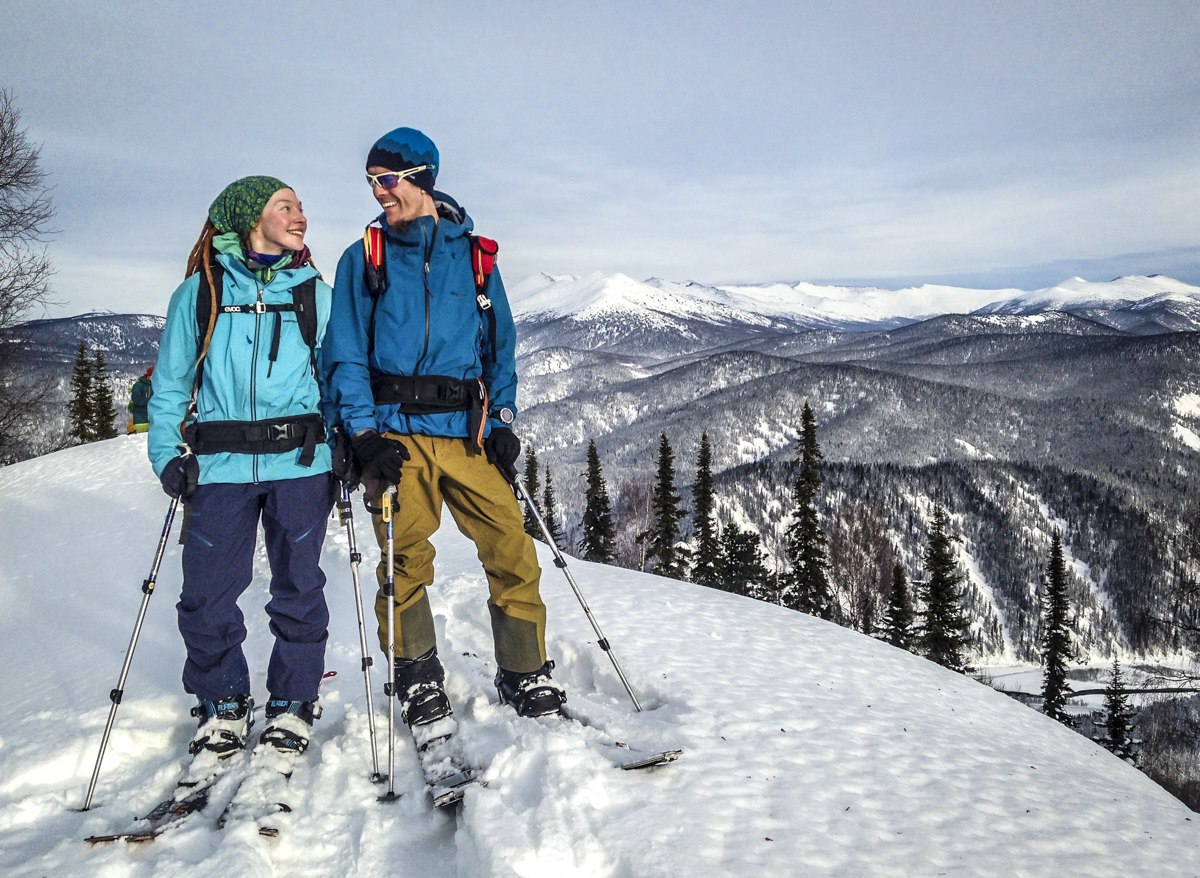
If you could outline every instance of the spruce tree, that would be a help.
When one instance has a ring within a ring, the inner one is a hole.
[[[830,620],[833,614],[833,596],[827,576],[828,562],[826,548],[827,541],[818,517],[817,500],[822,481],[821,462],[823,457],[818,443],[814,416],[806,401],[802,411],[802,427],[797,449],[799,469],[793,492],[795,503],[792,522],[786,531],[786,553],[791,568],[783,577],[784,594],[783,603],[788,607]]]
[[[1043,609],[1042,659],[1044,668],[1042,691],[1043,699],[1043,713],[1071,728],[1075,723],[1065,709],[1070,690],[1067,680],[1067,663],[1071,650],[1069,623],[1069,602],[1066,569],[1060,532],[1055,530],[1052,537],[1050,556],[1046,569]]]
[[[693,533],[695,540],[694,555],[690,578],[693,582],[712,587],[719,587],[717,568],[720,560],[721,544],[717,531],[715,519],[715,498],[712,471],[712,452],[707,433],[703,432],[701,438],[697,461],[697,470],[692,489],[693,499]]]
[[[968,669],[964,652],[967,641],[968,624],[962,609],[963,595],[957,586],[966,578],[958,569],[952,545],[961,538],[949,533],[949,518],[944,508],[939,504],[935,508],[923,564],[928,575],[921,594],[925,607],[923,614],[924,625],[917,638],[918,649],[926,658],[954,671],[965,673]]]
[[[69,436],[77,445],[92,441],[92,404],[93,400],[92,363],[87,357],[84,343],[81,341],[77,351],[70,383],[71,396],[68,404]]]
[[[912,629],[914,621],[914,610],[905,569],[901,563],[897,562],[893,566],[891,587],[889,595],[889,602],[885,617],[884,633],[886,642],[901,649],[909,649],[912,637]]]
[[[1105,691],[1105,703],[1107,739],[1104,743],[1106,748],[1121,758],[1131,763],[1135,761],[1134,744],[1132,737],[1132,711],[1128,703],[1128,695],[1118,659],[1114,659],[1112,677]]]
[[[679,522],[687,512],[679,503],[681,498],[675,493],[674,455],[667,437],[664,432],[660,438],[657,476],[651,503],[652,519],[650,528],[638,535],[638,543],[648,543],[648,558],[655,559],[650,572],[677,579],[683,579],[688,568],[688,552],[678,545],[680,530]]]
[[[536,503],[541,493],[536,452],[532,444],[527,444],[526,448],[523,485],[527,498]],[[527,505],[524,511],[524,526],[525,532],[535,539],[544,541],[544,536],[541,529]]]
[[[558,513],[556,495],[554,490],[550,471],[547,464],[544,471],[544,484],[542,512],[544,521],[554,543],[561,549],[564,545],[564,535],[561,523],[561,519]]]
[[[92,392],[90,411],[90,430],[93,440],[99,440],[113,438],[118,434],[115,426],[116,412],[112,391],[107,379],[106,363],[102,351],[95,350],[91,376]]]
[[[720,550],[716,566],[716,587],[726,591],[764,600],[773,599],[772,576],[765,564],[760,535],[756,532],[745,530],[732,523],[725,528],[720,541]]]
[[[607,564],[611,564],[616,558],[615,529],[612,511],[597,449],[594,440],[589,442],[587,454],[587,466],[585,500],[585,508],[582,521],[582,534],[579,545],[584,560]]]

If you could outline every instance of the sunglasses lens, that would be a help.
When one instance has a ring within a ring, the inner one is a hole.
[[[376,175],[366,174],[367,183],[373,188],[377,186],[387,189],[394,188],[402,178],[402,176],[394,173]]]

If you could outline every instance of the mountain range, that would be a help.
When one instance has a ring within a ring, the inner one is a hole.
[[[648,497],[663,433],[674,448],[685,507],[701,433],[711,440],[720,520],[759,532],[768,561],[779,566],[791,510],[792,462],[804,403],[814,410],[824,462],[823,512],[841,623],[870,632],[880,623],[894,560],[920,581],[926,524],[934,502],[946,505],[957,534],[975,650],[981,658],[1030,660],[1039,648],[1039,583],[1053,531],[1061,530],[1069,561],[1076,641],[1081,659],[1175,654],[1189,645],[1179,632],[1199,617],[1200,548],[1196,537],[1200,508],[1190,497],[1200,438],[1200,288],[1166,277],[1124,277],[1100,283],[1074,278],[1044,290],[975,290],[929,285],[898,291],[795,283],[718,285],[594,275],[586,277],[541,275],[509,290],[519,336],[519,435],[554,476],[559,514],[572,547],[579,537],[587,444],[595,440],[617,516],[620,563],[640,568],[645,561],[635,535],[647,527]],[[92,314],[24,325],[26,341],[62,389],[80,338],[105,351],[117,382],[130,382],[153,358],[161,317]]]

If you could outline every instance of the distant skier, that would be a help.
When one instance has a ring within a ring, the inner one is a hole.
[[[128,408],[130,415],[128,429],[128,433],[144,433],[148,431],[149,425],[148,404],[153,392],[151,380],[155,366],[150,365],[142,376],[137,379],[131,387]]]
[[[378,139],[366,159],[367,180],[383,212],[340,259],[335,282],[333,314],[323,352],[323,366],[331,399],[349,436],[370,498],[378,505],[383,487],[397,485],[394,526],[394,574],[395,692],[400,699],[402,719],[415,729],[451,716],[427,589],[434,581],[434,551],[429,538],[439,527],[445,502],[461,531],[475,543],[489,583],[489,606],[498,670],[495,682],[501,699],[523,715],[557,714],[565,700],[564,690],[552,680],[545,645],[546,609],[539,592],[541,570],[514,494],[497,467],[512,471],[521,446],[511,427],[516,413],[515,328],[500,275],[491,271],[479,301],[471,221],[456,201],[433,189],[439,158],[435,144],[419,130],[400,127]],[[382,561],[377,571],[381,589],[376,603],[381,647],[387,652],[388,601],[384,589],[387,571]],[[387,530],[378,511],[372,516],[379,547],[386,552]]]
[[[242,646],[247,631],[236,601],[252,580],[260,519],[272,574],[267,612],[275,642],[267,670],[266,728],[258,742],[292,755],[304,752],[311,724],[318,715],[318,687],[323,673],[328,617],[319,559],[331,505],[331,451],[326,442],[315,365],[329,313],[331,290],[320,278],[304,243],[307,221],[296,193],[275,177],[256,176],[239,179],[225,188],[211,205],[203,231],[189,257],[185,280],[172,296],[153,380],[147,453],[166,493],[187,500],[178,624],[188,653],[183,672],[184,689],[197,697],[199,726],[189,748],[201,770],[245,747],[251,723],[251,681]]]

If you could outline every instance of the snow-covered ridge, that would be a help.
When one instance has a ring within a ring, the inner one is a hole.
[[[655,277],[641,282],[624,275],[591,274],[585,277],[540,275],[516,286],[509,294],[515,316],[538,319],[565,317],[582,320],[617,313],[628,316],[651,313],[695,317],[716,323],[781,321],[806,325],[834,320],[847,324],[879,324],[900,318],[910,320],[949,313],[1026,314],[1055,310],[1128,307],[1147,300],[1200,302],[1200,287],[1162,276],[1129,276],[1098,283],[1075,277],[1045,289],[1030,291],[1015,289],[976,289],[930,284],[894,290],[872,287],[826,286],[801,281],[747,285],[706,285],[701,283],[666,281]]]
[[[434,812],[422,793],[412,743],[402,739],[396,754],[398,802],[382,805],[368,776],[371,761],[346,539],[331,523],[323,559],[331,617],[326,667],[339,672],[321,691],[325,713],[288,788],[293,811],[277,843],[263,840],[252,823],[215,828],[214,819],[195,819],[146,846],[85,846],[82,837],[122,827],[171,789],[194,726],[178,677],[183,657],[172,606],[179,589],[179,546],[171,539],[124,693],[92,810],[79,812],[134,618],[167,503],[145,459],[145,436],[121,436],[0,469],[0,529],[11,547],[1,568],[0,695],[9,712],[0,741],[0,873],[13,876],[108,875],[192,878],[200,861],[206,873],[252,878],[398,875],[426,878],[674,878],[678,876],[1056,876],[1196,875],[1200,832],[1191,812],[1148,778],[1081,736],[980,684],[853,631],[771,605],[680,582],[579,561],[569,563],[647,710],[636,713],[548,551],[539,544],[550,649],[576,712],[618,739],[651,747],[682,746],[686,752],[676,765],[641,775],[612,770],[599,732],[520,719],[496,704],[484,577],[472,547],[447,518],[436,538],[438,576],[431,595],[464,752],[483,767],[487,785],[471,788],[457,820]],[[259,700],[271,643],[262,612],[271,576],[260,556],[243,606],[251,626],[246,648]],[[386,729],[386,701],[376,694],[377,728]],[[372,539],[360,514],[359,547]]]

